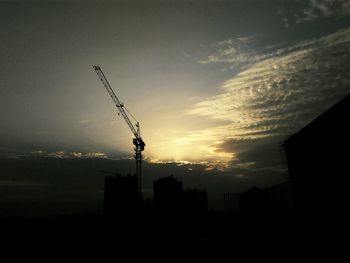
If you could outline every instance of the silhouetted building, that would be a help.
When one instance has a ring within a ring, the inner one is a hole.
[[[278,215],[285,216],[290,216],[294,215],[295,211],[294,201],[292,189],[292,185],[290,181],[284,183],[273,186],[263,190],[268,193],[272,208],[274,213]]]
[[[225,212],[230,213],[234,212],[238,212],[238,202],[239,194],[237,193],[224,193],[224,206]]]
[[[182,208],[185,215],[196,216],[204,216],[208,211],[208,202],[207,193],[205,190],[189,189],[182,192]]]
[[[105,178],[104,201],[104,212],[105,216],[109,217],[124,216],[128,216],[128,214],[132,214],[138,211],[140,204],[141,200],[141,196],[138,190],[138,184],[136,176],[129,175],[125,177],[118,175],[114,176],[109,176]]]
[[[327,216],[334,217],[338,217],[347,213],[348,201],[349,195],[348,186],[346,178],[349,173],[349,169],[350,131],[349,121],[350,113],[350,94],[309,124],[284,142],[287,163],[292,184],[296,205],[296,209],[299,214],[307,216],[316,215],[320,218]]]
[[[251,216],[253,215],[258,217],[263,216],[290,216],[294,215],[294,203],[292,191],[291,182],[286,182],[281,184],[270,187],[265,189],[261,189],[257,187],[253,187],[240,194],[230,193],[225,193],[225,206],[233,206],[235,201],[238,203],[238,210],[240,214],[245,215]]]
[[[239,211],[242,215],[249,216],[255,216],[260,217],[271,213],[271,203],[269,198],[269,194],[265,191],[264,190],[257,187],[252,187],[239,195],[238,200],[238,205]]]
[[[153,186],[154,204],[156,210],[160,212],[167,213],[179,213],[181,208],[182,190],[183,186],[182,182],[178,180],[172,176],[169,177],[161,178],[153,182]]]

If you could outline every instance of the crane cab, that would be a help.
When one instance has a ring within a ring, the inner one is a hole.
[[[141,148],[141,152],[142,150],[143,152],[145,145],[144,141],[140,138],[141,139],[133,138],[133,143],[136,147],[140,147]]]

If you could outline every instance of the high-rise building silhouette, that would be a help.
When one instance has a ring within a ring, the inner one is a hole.
[[[193,217],[197,218],[201,216],[205,216],[208,211],[208,199],[206,190],[191,189],[183,190],[183,183],[177,179],[172,176],[156,180],[153,185],[154,187],[154,207],[157,212],[165,215],[169,214],[176,217],[179,216],[183,216],[188,218]]]
[[[238,201],[238,205],[239,211],[242,215],[251,216],[255,216],[260,217],[264,215],[270,214],[271,210],[271,204],[269,196],[267,192],[260,188],[256,187],[252,187],[239,195]]]
[[[109,176],[105,178],[104,201],[104,213],[106,217],[116,217],[127,216],[133,214],[137,212],[139,208],[141,200],[141,196],[138,190],[138,184],[137,177],[129,175],[125,176],[115,175],[117,176]]]
[[[239,194],[237,193],[224,193],[224,208],[226,213],[238,212],[238,200]]]
[[[271,207],[276,215],[285,216],[293,216],[295,212],[294,197],[293,199],[292,185],[290,181],[275,185],[263,190],[269,195],[269,199],[271,203]]]
[[[297,213],[304,216],[316,216],[320,219],[327,217],[335,217],[339,218],[347,213],[349,193],[347,181],[347,176],[349,172],[350,128],[349,122],[350,112],[350,95],[348,95],[298,132],[293,135],[284,142],[286,157],[290,178],[292,183],[296,206]]]
[[[155,210],[166,213],[179,213],[181,208],[182,195],[183,183],[172,176],[168,177],[164,177],[157,180],[153,183],[154,202]]]
[[[182,192],[182,205],[183,211],[185,215],[194,216],[202,216],[208,213],[208,199],[206,190],[189,189]]]

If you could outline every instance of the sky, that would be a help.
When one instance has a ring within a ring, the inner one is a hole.
[[[266,1],[242,0],[192,1],[188,0],[140,1],[0,1],[0,108],[0,151],[2,158],[15,158],[19,160],[29,158],[76,159],[111,159],[117,161],[133,157],[132,134],[123,120],[93,69],[94,64],[100,65],[116,94],[140,123],[143,138],[146,143],[145,160],[149,165],[161,165],[164,176],[171,173],[196,174],[197,185],[207,189],[213,180],[224,186],[228,181],[234,192],[256,184],[265,187],[288,180],[282,147],[282,142],[350,92],[350,0],[272,0]],[[16,175],[10,176],[4,172],[0,181],[0,186],[32,184],[32,179],[18,179]],[[179,171],[173,167],[186,168]]]

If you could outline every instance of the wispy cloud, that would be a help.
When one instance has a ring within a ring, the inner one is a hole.
[[[246,37],[235,37],[237,38],[232,38],[218,43],[218,49],[216,53],[209,56],[205,59],[199,62],[203,64],[214,63],[212,62],[219,63],[225,62],[228,63],[245,63],[256,60],[255,55],[256,55],[253,49],[251,49],[250,44],[252,42],[252,38]]]
[[[296,22],[299,23],[305,21],[313,20],[322,17],[328,17],[338,15],[350,15],[350,0],[309,0],[305,8],[303,9],[301,13],[296,13],[295,15],[297,19]]]
[[[277,57],[282,57],[295,51],[300,51],[304,52],[311,48],[324,47],[323,44],[330,45],[338,44],[332,36],[327,36],[320,39],[320,38],[309,39],[292,44],[286,45],[287,44],[267,45],[261,47],[257,46],[253,38],[245,38],[239,37],[233,38],[217,43],[217,49],[215,52],[199,62],[203,64],[220,63],[229,64],[229,69],[238,69],[241,71],[247,69],[258,62],[272,58],[273,59]]]

